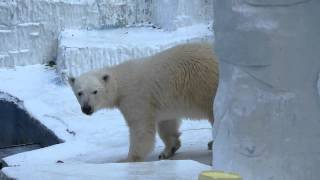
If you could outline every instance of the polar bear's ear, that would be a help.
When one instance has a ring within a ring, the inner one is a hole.
[[[109,77],[108,73],[107,75],[106,73],[104,76],[103,74],[102,80],[106,82],[108,81]]]
[[[73,77],[69,77],[68,80],[71,85],[73,85],[75,81],[75,78]]]

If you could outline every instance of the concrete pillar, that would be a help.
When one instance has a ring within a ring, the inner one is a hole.
[[[213,153],[213,165],[215,169],[239,173],[246,180],[299,180],[303,179],[314,180],[320,179],[320,47],[320,1],[316,0],[214,0],[214,10],[215,50],[220,62],[220,82],[215,102],[215,120],[216,136]]]

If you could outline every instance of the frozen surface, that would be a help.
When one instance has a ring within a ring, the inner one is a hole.
[[[102,163],[115,162],[126,157],[128,150],[128,129],[122,116],[118,110],[105,110],[98,112],[91,116],[87,116],[82,113],[76,99],[73,94],[70,87],[66,85],[61,85],[59,77],[52,68],[41,65],[33,65],[31,66],[17,67],[13,69],[0,69],[0,90],[11,94],[22,100],[26,109],[37,119],[50,129],[60,138],[66,142],[44,148],[7,157],[5,160],[9,165],[17,165],[28,168],[37,164],[53,164],[60,160],[69,163]],[[211,127],[207,121],[185,121],[181,127],[182,135],[182,146],[173,159],[193,159],[207,164],[211,164],[211,151],[207,151],[207,143],[212,139],[211,134]],[[147,159],[148,161],[157,160],[158,155],[163,148],[163,144],[157,136],[157,141],[155,146],[155,150]]]
[[[3,170],[5,174],[11,177],[23,180],[52,179],[52,180],[59,179],[72,179],[83,180],[91,179],[93,180],[97,179],[128,180],[135,179],[161,180],[192,179],[192,180],[197,179],[200,173],[205,170],[211,170],[210,166],[205,165],[189,160],[180,160],[178,161],[164,161],[136,163],[135,164],[125,163],[102,164],[72,163],[66,163],[50,164],[38,165],[30,167],[12,167],[4,168]]]
[[[166,31],[162,29],[157,29],[149,27],[129,28],[123,28],[111,30],[90,31],[82,30],[66,30],[61,33],[59,40],[58,59],[57,58],[58,69],[60,73],[77,76],[84,72],[105,66],[118,64],[126,60],[142,57],[149,56],[155,53],[180,43],[184,43],[198,41],[206,41],[212,43],[213,39],[213,33],[208,25],[209,24],[196,24],[191,26],[180,28],[174,31]]]

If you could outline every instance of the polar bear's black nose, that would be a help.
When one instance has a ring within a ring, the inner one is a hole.
[[[88,115],[91,115],[93,112],[92,107],[88,105],[86,105],[81,108],[82,112]]]

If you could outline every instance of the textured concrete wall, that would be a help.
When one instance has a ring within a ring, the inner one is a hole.
[[[58,35],[60,31],[68,28],[83,29],[102,29],[142,23],[149,23],[151,20],[151,0],[122,0],[118,1],[100,0],[9,0],[0,0],[0,67],[12,67],[16,65],[21,65],[43,63],[54,60],[57,55],[57,49]]]
[[[165,29],[173,30],[179,27],[191,25],[197,23],[211,23],[213,18],[213,2],[206,0],[195,1],[183,0],[174,1],[162,0],[53,0],[0,0],[0,67],[13,67],[17,65],[23,65],[45,63],[57,59],[58,35],[62,30],[69,29],[106,29],[127,26],[136,26],[154,23],[158,26]]]
[[[169,1],[167,0],[154,0],[152,6],[152,22],[161,27],[170,30],[174,29],[178,27],[187,26],[192,24],[201,22],[202,23],[211,23],[213,19],[213,1],[209,0],[196,0],[198,1],[182,0]]]
[[[215,103],[215,127],[217,131],[213,155],[213,168],[240,173],[247,180],[265,180],[270,179],[293,180],[310,179],[315,180],[320,178],[319,166],[320,162],[320,98],[319,94],[320,50],[320,25],[319,21],[320,13],[320,1],[312,0],[242,0],[226,1],[214,0],[215,22],[215,50],[220,60],[220,83]]]

